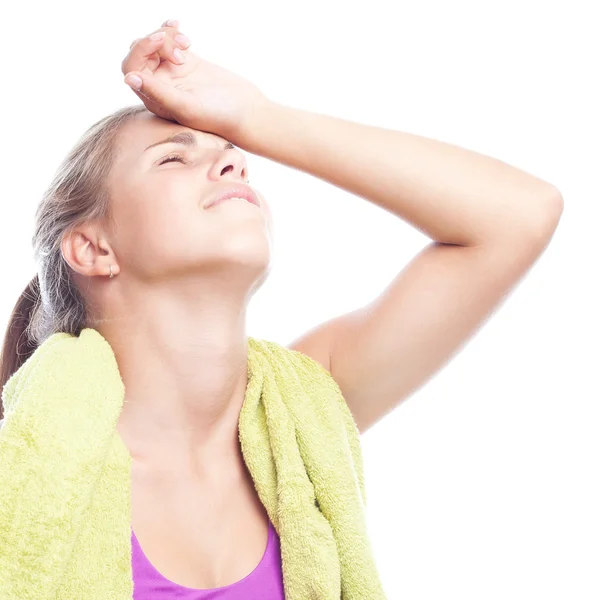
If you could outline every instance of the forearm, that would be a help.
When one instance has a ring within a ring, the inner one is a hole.
[[[512,239],[521,234],[546,232],[551,235],[562,209],[562,200],[557,189],[548,183],[501,161],[457,146],[412,134],[365,125],[269,102],[253,118],[244,138],[244,148],[250,152],[311,174],[394,213],[436,241],[461,245],[476,245],[503,238]]]

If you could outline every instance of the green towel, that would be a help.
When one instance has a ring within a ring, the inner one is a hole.
[[[6,418],[0,433],[0,598],[4,600],[131,600],[133,591],[131,560],[131,457],[115,427],[124,402],[124,386],[112,348],[98,331],[87,328],[78,336],[60,332],[50,336],[6,383],[2,395]],[[310,357],[268,341],[248,337],[248,383],[239,421],[239,434],[243,456],[263,504],[280,538],[286,600],[377,600],[385,598],[373,557],[365,520],[365,489],[359,432],[339,388],[329,372]]]

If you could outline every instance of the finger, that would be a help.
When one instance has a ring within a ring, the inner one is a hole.
[[[136,93],[166,109],[176,117],[181,116],[185,116],[190,106],[190,100],[186,95],[186,93],[163,81],[159,78],[147,72],[142,72],[137,71],[126,73],[125,82],[133,88]],[[132,81],[136,76],[142,82],[139,87]]]
[[[135,40],[130,47],[129,52],[121,64],[121,69],[124,74],[133,70],[141,70],[145,68],[149,60],[162,46],[166,38],[166,32],[155,32],[148,36]]]
[[[180,21],[171,19],[164,22],[163,23],[161,26],[162,27],[172,27],[176,28],[179,26],[179,22]]]
[[[171,62],[177,65],[183,64],[186,60],[180,50],[186,50],[190,47],[191,43],[190,39],[182,33],[175,33],[177,30],[171,30],[172,33],[163,31],[157,31],[144,38],[138,38],[132,42],[129,53],[122,62],[121,69],[123,74],[133,70],[141,70],[145,68],[150,58],[156,53],[162,58]],[[160,39],[153,39],[153,36],[159,36],[163,34]],[[170,37],[174,34],[174,40]]]
[[[188,49],[191,44],[191,40],[187,36],[176,29],[172,28],[168,28],[165,32],[165,53],[164,57],[168,58],[167,53],[168,55],[167,48],[174,49],[175,45],[182,49]],[[142,40],[144,38],[140,38],[135,40],[132,46],[136,43]],[[162,30],[158,30],[158,32],[162,32]]]

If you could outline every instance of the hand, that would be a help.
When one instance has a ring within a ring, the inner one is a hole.
[[[134,40],[126,57],[120,66],[127,84],[132,75],[136,75],[143,81],[139,90],[132,88],[148,110],[160,117],[200,131],[206,131],[220,136],[241,147],[251,125],[252,114],[269,101],[255,85],[234,73],[198,57],[189,50],[190,41],[177,41],[178,24],[175,20],[175,26],[166,26],[166,21],[156,33],[165,32],[161,39],[152,40],[151,35]],[[185,58],[182,64],[177,58],[177,48]]]

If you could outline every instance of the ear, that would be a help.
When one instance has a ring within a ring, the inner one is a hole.
[[[62,254],[65,260],[76,273],[86,276],[107,276],[110,272],[109,265],[112,265],[112,271],[114,275],[118,274],[120,269],[114,252],[102,230],[97,224],[89,224],[74,229],[63,238],[61,245]]]

